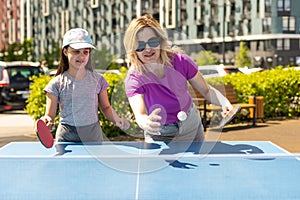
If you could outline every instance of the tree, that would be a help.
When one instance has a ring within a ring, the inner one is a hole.
[[[7,48],[3,48],[1,51],[2,55],[1,60],[6,61],[35,61],[33,55],[33,43],[32,39],[26,39],[25,38],[24,43],[20,44],[21,43],[13,43],[7,46]]]
[[[55,42],[53,46],[53,48],[51,52],[50,53],[49,49],[46,49],[46,53],[43,55],[43,59],[41,60],[46,60],[48,64],[49,69],[52,69],[57,67],[58,66],[54,66],[54,62],[57,61],[58,63],[59,59],[58,61],[59,58],[61,49],[58,42]]]
[[[206,65],[212,65],[217,63],[218,61],[213,54],[212,51],[208,51],[202,50],[201,52],[200,50],[199,57],[198,55],[196,61],[197,65],[201,66]]]
[[[21,55],[20,60],[31,61],[36,61],[33,56],[34,51],[33,44],[33,39],[25,39],[23,43],[22,45],[21,43],[21,47],[22,57]]]
[[[250,67],[252,64],[250,59],[248,55],[249,53],[249,49],[246,45],[245,42],[240,42],[240,49],[239,53],[236,54],[235,59],[235,64],[233,64],[237,67]]]
[[[104,45],[101,49],[95,50],[92,51],[92,62],[93,66],[97,69],[105,69],[103,70],[114,69],[115,67],[113,62],[114,58],[114,55],[110,54],[109,49],[105,46]]]

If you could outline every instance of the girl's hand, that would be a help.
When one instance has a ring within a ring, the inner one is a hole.
[[[49,116],[44,116],[39,119],[43,120],[45,122],[48,128],[51,132],[55,130],[55,125],[53,119]]]
[[[122,130],[127,130],[130,126],[130,124],[128,120],[124,118],[119,118],[121,119],[116,122],[116,126],[118,127]]]

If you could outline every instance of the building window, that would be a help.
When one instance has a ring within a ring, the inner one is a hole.
[[[150,2],[148,0],[144,0],[143,2],[142,0],[142,9],[148,10],[150,7]]]
[[[271,0],[266,0],[265,3],[265,12],[267,13],[271,13]],[[259,5],[258,4],[258,6],[259,6]]]
[[[290,11],[291,7],[290,9],[290,0],[278,0],[277,5],[277,10],[280,11]]]
[[[257,0],[256,7],[256,12],[259,13],[260,11],[260,0]]]
[[[290,40],[288,39],[278,39],[277,42],[277,50],[290,50]]]
[[[166,5],[165,6],[166,10],[165,15],[166,13],[166,28],[175,28],[176,26],[176,1],[174,0],[165,0]]]
[[[282,50],[283,48],[283,41],[280,39],[278,39],[277,42],[277,50]]]
[[[49,0],[43,0],[43,5],[42,3],[43,8],[42,6],[43,11],[43,15],[46,16],[48,16],[50,14],[49,7]]]
[[[238,35],[243,35],[244,34],[243,31],[243,20],[240,20],[238,26]]]
[[[295,17],[291,16],[283,16],[282,19],[282,30],[285,32],[295,32]]]
[[[290,66],[294,66],[295,64],[295,58],[293,57],[289,57],[289,64]]]
[[[290,50],[290,40],[288,39],[284,39],[284,50]]]
[[[271,40],[268,40],[264,41],[264,51],[271,50],[272,48]]]
[[[271,32],[271,18],[266,18],[261,20],[263,20],[263,31],[264,33],[268,33]]]
[[[91,7],[93,8],[97,8],[99,6],[98,1],[99,0],[91,0]]]

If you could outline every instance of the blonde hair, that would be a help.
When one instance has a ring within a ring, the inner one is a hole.
[[[145,15],[140,17],[139,17],[132,20],[128,26],[124,36],[124,45],[127,55],[132,67],[138,72],[142,74],[143,74],[147,71],[144,65],[138,57],[136,52],[137,42],[137,34],[142,30],[147,27],[151,28],[155,33],[156,35],[160,40],[161,51],[160,56],[161,64],[171,66],[172,68],[172,60],[173,54],[177,52],[181,52],[181,50],[177,47],[171,48],[170,42],[169,42],[166,34],[158,22],[158,21],[149,15]]]

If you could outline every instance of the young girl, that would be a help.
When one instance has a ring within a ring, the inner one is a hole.
[[[129,122],[125,119],[119,117],[109,103],[107,92],[108,84],[103,76],[92,71],[91,60],[91,50],[95,48],[92,40],[86,30],[79,28],[75,28],[66,32],[64,36],[59,65],[55,78],[52,79],[44,89],[46,96],[46,109],[45,114],[42,118],[48,126],[50,130],[54,130],[54,118],[56,115],[58,105],[60,112],[60,122],[56,132],[56,141],[61,142],[99,142],[103,140],[103,136],[98,116],[98,106],[106,118],[122,129],[125,130],[129,128]]]

